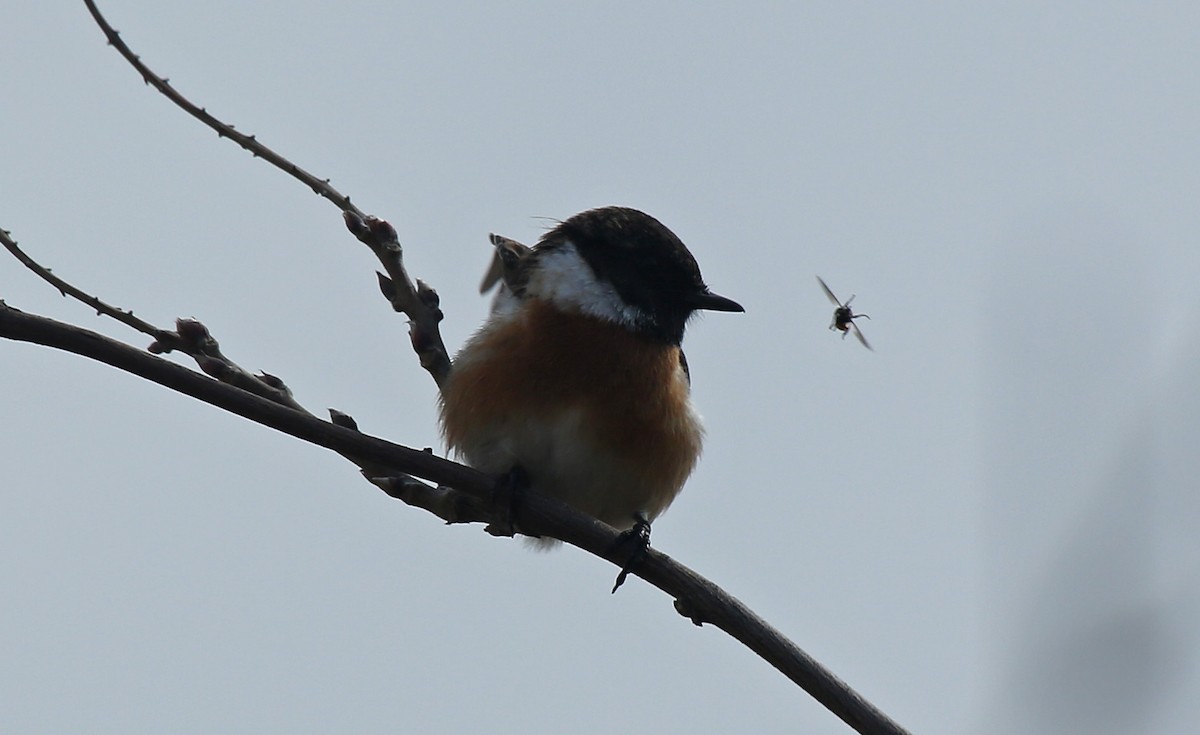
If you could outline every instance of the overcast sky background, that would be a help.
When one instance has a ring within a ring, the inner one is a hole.
[[[533,243],[551,219],[614,203],[654,214],[689,244],[713,290],[745,304],[745,315],[709,314],[691,324],[685,343],[709,439],[697,473],[654,531],[655,545],[725,587],[914,733],[1192,733],[1200,712],[1200,532],[1199,248],[1200,5],[1093,3],[638,3],[105,2],[100,7],[138,54],[190,98],[319,175],[398,228],[412,272],[440,290],[447,345],[458,346],[486,315],[477,290],[493,231]],[[662,594],[636,579],[609,596],[614,568],[570,548],[542,554],[467,526],[450,527],[381,495],[340,458],[82,358],[9,341],[0,344],[0,728],[10,733],[643,732],[847,733],[850,729],[723,632],[689,625]],[[335,207],[190,119],[142,81],[106,42],[80,1],[0,5],[0,225],[57,274],[164,327],[179,315],[203,319],[235,361],[282,376],[305,406],[349,411],[364,430],[414,447],[437,446],[434,387],[409,350],[404,324],[376,293],[373,257],[346,232]],[[0,299],[145,345],[147,340],[62,298],[11,259],[0,259]],[[813,275],[873,317],[861,323],[876,352],[826,331],[831,311]]]

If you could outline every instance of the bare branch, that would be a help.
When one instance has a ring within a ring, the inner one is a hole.
[[[441,518],[448,524],[481,522],[490,523],[497,519],[494,510],[475,498],[443,485],[431,486],[407,474],[397,473],[389,467],[357,458],[343,455],[359,466],[364,477],[388,495],[409,505],[423,509]],[[360,431],[356,421],[350,416],[335,409],[329,409],[331,423],[356,431]],[[424,451],[432,455],[432,449],[427,447]]]
[[[176,319],[176,331],[164,333],[170,337],[168,342],[157,341],[149,346],[148,351],[157,354],[177,349],[192,357],[203,372],[220,381],[296,410],[308,413],[294,398],[291,391],[280,377],[263,372],[253,374],[225,356],[221,351],[219,343],[204,324],[194,318]]]
[[[110,305],[96,297],[90,295],[57,276],[50,269],[39,264],[21,249],[8,231],[0,229],[0,243],[25,266],[60,292],[63,297],[71,297],[93,308],[98,315],[106,315],[152,337],[157,341],[165,345],[171,343],[172,333],[166,332],[135,316],[131,310],[124,310]],[[173,346],[163,351],[179,348]]]
[[[496,479],[428,452],[407,448],[318,418],[198,374],[184,367],[90,331],[36,315],[26,314],[0,301],[0,337],[39,344],[94,359],[306,441],[392,470],[393,476],[413,475],[466,494],[473,500],[462,505],[465,519],[490,504]],[[632,572],[676,599],[676,609],[697,624],[709,623],[735,637],[863,735],[900,735],[907,732],[727,592],[652,547]],[[519,525],[529,533],[557,538],[622,567],[626,561],[618,531],[556,500],[527,492],[519,509]],[[416,489],[401,479],[372,480],[395,497],[417,496],[416,505],[446,507],[455,501],[436,497],[441,488]],[[437,514],[444,519],[456,519],[446,511]]]
[[[342,194],[331,185],[329,179],[320,179],[258,141],[254,135],[244,134],[210,114],[206,109],[194,104],[171,86],[167,78],[159,76],[146,66],[120,37],[119,33],[109,25],[92,0],[84,0],[88,10],[107,38],[108,42],[139,72],[145,83],[151,85],[186,112],[217,132],[218,136],[230,139],[255,156],[263,159],[305,184],[317,194],[330,201],[345,212],[354,212],[361,217],[365,215],[351,203],[349,196]]]
[[[423,483],[409,475],[402,474],[377,477],[366,477],[369,481],[388,495],[409,505],[421,508],[439,517],[448,524],[469,523],[490,523],[494,521],[496,514],[478,499],[444,486],[433,486]]]
[[[264,372],[254,375],[222,354],[218,342],[205,325],[193,318],[176,320],[176,331],[164,330],[134,316],[132,312],[114,307],[80,289],[43,266],[22,250],[8,231],[0,229],[0,243],[23,264],[58,290],[64,297],[70,296],[96,309],[98,315],[106,315],[156,339],[147,349],[155,354],[179,351],[189,355],[205,373],[223,383],[236,387],[306,414],[312,414],[295,400],[291,391],[279,377]],[[342,455],[360,467],[367,479],[389,494],[409,504],[429,510],[448,522],[472,522],[492,519],[482,511],[466,502],[467,498],[453,489],[442,487],[432,488],[408,476],[387,476],[388,469],[349,455]],[[357,423],[347,414],[330,408],[331,419],[334,424],[358,431]]]
[[[204,372],[221,381],[297,410],[306,410],[294,400],[291,392],[280,378],[266,373],[253,374],[226,357],[220,350],[219,344],[206,327],[196,319],[177,319],[175,331],[161,329],[135,316],[132,311],[117,308],[71,284],[40,264],[21,249],[8,231],[0,229],[0,243],[23,264],[54,287],[65,297],[69,296],[95,309],[98,315],[108,316],[155,339],[148,349],[157,354],[179,351],[192,357]]]
[[[192,102],[170,85],[167,79],[158,75],[145,64],[120,37],[99,11],[93,0],[85,0],[85,4],[111,45],[136,69],[146,83],[154,87],[179,107],[217,132],[219,136],[233,141],[256,157],[261,158],[300,181],[343,211],[347,226],[358,239],[369,247],[382,264],[394,288],[390,295],[385,291],[394,309],[410,318],[410,337],[424,368],[432,375],[440,390],[449,374],[451,362],[441,337],[439,324],[442,318],[435,290],[409,277],[402,263],[402,251],[394,228],[384,221],[365,214],[344,195],[331,186],[328,179],[320,179],[260,142],[254,135],[243,134]]]
[[[414,285],[402,263],[402,249],[395,230],[388,222],[370,216],[363,218],[352,212],[346,212],[344,218],[348,229],[362,242],[368,246],[384,266],[388,275],[379,274],[380,290],[392,305],[394,310],[408,315],[411,342],[423,368],[427,370],[441,390],[450,373],[451,362],[440,333],[439,324],[443,316],[438,295],[433,289],[419,280]]]
[[[66,350],[105,363],[298,438],[336,451],[361,466],[369,480],[392,496],[429,511],[450,522],[493,521],[496,479],[445,459],[360,433],[350,416],[334,412],[332,423],[315,418],[293,401],[238,387],[241,369],[225,358],[208,332],[198,321],[179,321],[176,332],[155,331],[157,352],[180,348],[172,340],[186,344],[203,370],[217,376],[221,382],[98,334],[38,316],[23,313],[0,302],[0,337]],[[861,734],[906,732],[745,606],[712,583],[657,550],[651,548],[631,571],[673,597],[677,611],[699,626],[708,622],[733,636],[778,669]],[[366,215],[325,180],[318,178],[190,101],[140,61],[101,15],[92,0],[84,2],[109,41],[148,83],[202,123],[310,187],[344,212],[348,228],[375,253],[388,275],[380,275],[380,287],[395,309],[410,317],[410,337],[422,363],[441,388],[452,367],[437,326],[442,318],[436,291],[407,276],[396,231],[385,221]],[[527,492],[517,510],[520,529],[530,534],[558,538],[624,568],[629,551],[615,530],[555,500]],[[275,377],[261,374],[248,383],[287,392]],[[133,314],[105,306],[124,322]]]

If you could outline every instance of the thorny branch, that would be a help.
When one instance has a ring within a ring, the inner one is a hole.
[[[277,430],[338,452],[360,466],[367,478],[391,496],[430,511],[449,522],[493,521],[495,479],[460,464],[363,434],[348,415],[331,410],[332,421],[319,420],[296,403],[281,380],[265,374],[253,376],[226,358],[204,326],[195,320],[180,320],[175,331],[162,330],[70,285],[25,255],[7,233],[0,229],[0,240],[13,255],[61,292],[154,338],[149,353],[181,351],[191,356],[211,378],[97,333],[17,310],[0,300],[0,337],[69,351],[110,365]],[[768,624],[720,588],[653,548],[632,572],[673,597],[677,611],[697,624],[710,623],[730,634],[791,679],[859,733],[903,734],[904,730]],[[435,291],[407,277],[396,232],[386,221],[365,215],[333,187],[258,142],[253,135],[243,135],[185,98],[141,62],[100,14],[92,0],[84,1],[112,45],[134,66],[146,81],[195,118],[307,185],[341,209],[351,232],[377,255],[388,275],[379,275],[381,290],[396,310],[408,315],[414,350],[440,387],[449,373],[450,363],[438,329],[441,315]],[[533,534],[557,538],[623,567],[627,554],[615,530],[555,500],[527,493],[519,509],[521,528]],[[438,483],[436,487],[417,481],[414,476]]]
[[[207,377],[152,354],[82,328],[22,312],[0,301],[0,337],[39,344],[75,353],[121,369],[279,431],[392,471],[393,477],[371,479],[392,495],[406,500],[408,492],[419,501],[412,504],[432,510],[449,508],[470,514],[491,507],[495,478],[426,452],[400,446],[312,416]],[[906,732],[746,606],[708,580],[652,547],[633,573],[672,596],[676,610],[697,625],[709,623],[733,636],[821,702],[824,706],[863,735],[902,735]],[[618,531],[551,498],[527,492],[518,511],[521,527],[535,534],[557,538],[620,566],[626,562]],[[407,474],[439,483],[439,488],[405,489]],[[459,502],[441,494],[441,487],[451,487],[466,498]]]
[[[326,198],[345,212],[352,212],[363,218],[365,214],[351,203],[349,196],[343,195],[332,186],[329,179],[321,179],[303,169],[259,142],[253,134],[244,134],[207,112],[205,108],[196,105],[174,89],[166,77],[160,77],[141,61],[124,42],[99,11],[93,0],[84,0],[86,6],[112,46],[138,71],[145,83],[154,87],[179,107],[215,131],[221,137],[230,139],[256,157],[260,157],[307,185],[318,195]]]
[[[379,275],[381,288],[395,310],[409,317],[411,340],[419,355],[421,364],[431,375],[440,389],[449,375],[450,359],[440,334],[439,324],[442,318],[436,292],[426,284],[410,279],[402,263],[402,250],[395,231],[389,224],[366,214],[332,186],[329,179],[320,179],[257,140],[255,135],[242,133],[192,102],[170,85],[168,78],[160,76],[141,61],[99,11],[93,0],[84,0],[86,6],[108,41],[138,72],[145,83],[152,86],[182,109],[215,131],[219,137],[226,138],[293,177],[342,210],[349,230],[375,254],[387,275]]]
[[[450,373],[451,363],[438,326],[443,316],[439,307],[440,301],[436,292],[418,279],[414,287],[402,263],[402,251],[396,231],[388,222],[369,216],[363,218],[354,212],[346,211],[344,217],[347,227],[360,241],[367,245],[381,262],[389,275],[377,274],[381,292],[390,302],[394,310],[410,316],[410,339],[422,367],[427,370],[441,390]]]
[[[163,330],[78,288],[55,274],[25,253],[7,231],[0,229],[0,244],[33,272],[56,288],[64,297],[69,296],[95,309],[97,314],[111,317],[155,339],[148,349],[153,355],[179,351],[194,359],[203,372],[220,382],[235,387],[309,416],[315,416],[295,400],[291,391],[279,377],[263,372],[253,374],[225,356],[207,327],[194,318],[176,320],[176,331]],[[459,492],[447,487],[431,487],[406,475],[391,475],[388,469],[357,456],[343,453],[344,457],[359,466],[367,479],[391,496],[431,512],[449,523],[459,523],[495,520],[491,514],[466,500]],[[332,423],[356,431],[358,427],[352,417],[335,409],[329,409]]]
[[[293,400],[291,392],[279,378],[265,373],[254,375],[222,355],[218,343],[203,324],[194,319],[177,319],[175,331],[161,329],[135,316],[131,310],[123,310],[87,293],[54,274],[52,270],[41,265],[25,253],[7,231],[0,230],[0,244],[29,269],[58,290],[65,297],[71,297],[95,309],[97,315],[106,315],[155,339],[148,349],[157,354],[179,351],[191,356],[204,372],[222,381],[298,410],[305,410]]]

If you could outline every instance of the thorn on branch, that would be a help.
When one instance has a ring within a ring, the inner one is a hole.
[[[336,425],[356,431],[360,430],[354,418],[350,415],[333,408],[328,409],[332,423]]]
[[[394,282],[387,276],[377,271],[378,283],[381,293],[389,302],[394,300],[396,296],[396,290]]]
[[[254,377],[267,386],[283,394],[289,398],[293,395],[291,390],[282,379],[277,376],[261,371]]]

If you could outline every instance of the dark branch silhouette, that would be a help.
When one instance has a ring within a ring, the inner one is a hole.
[[[426,452],[398,445],[316,417],[205,376],[150,353],[85,329],[20,311],[0,301],[0,337],[43,345],[96,360],[287,434],[388,470],[394,475],[371,478],[390,495],[432,511],[449,522],[487,521],[500,516],[491,507],[496,478]],[[652,547],[632,572],[674,598],[676,610],[697,625],[711,624],[730,634],[791,679],[861,734],[906,732],[726,591]],[[535,534],[557,538],[620,566],[626,561],[618,531],[558,501],[528,492],[518,510],[521,527]],[[440,488],[414,488],[410,475],[436,482]],[[468,498],[459,501],[442,489],[451,487]]]
[[[22,311],[0,301],[0,337],[68,351],[117,368],[297,438],[333,450],[357,464],[370,481],[391,496],[431,512],[448,522],[493,522],[514,510],[495,507],[497,479],[428,452],[401,446],[360,432],[350,416],[331,410],[331,421],[320,420],[295,402],[282,380],[266,374],[252,375],[225,357],[210,332],[197,320],[178,320],[175,330],[161,330],[74,287],[28,257],[2,229],[0,241],[16,257],[62,293],[155,339],[147,352],[91,331]],[[792,680],[860,734],[899,734],[907,732],[727,592],[652,547],[631,572],[672,596],[677,611],[697,625],[711,624],[730,634]],[[365,214],[329,184],[190,102],[139,60],[100,14],[92,0],[84,2],[110,42],[149,84],[197,119],[308,186],[342,210],[349,230],[375,253],[387,275],[379,274],[379,287],[394,309],[409,316],[411,341],[421,363],[441,386],[452,368],[438,326],[442,316],[436,293],[424,284],[410,279],[402,263],[402,251],[394,228],[385,221]],[[522,531],[561,540],[623,567],[628,553],[616,530],[555,500],[526,492],[516,510]],[[178,350],[192,357],[207,376],[155,355]]]
[[[441,337],[439,326],[442,317],[436,292],[425,284],[410,279],[402,263],[402,250],[394,229],[387,223],[367,215],[331,185],[329,179],[320,179],[258,141],[254,135],[242,133],[190,101],[171,86],[167,78],[159,76],[143,63],[108,23],[92,0],[85,0],[85,5],[111,45],[137,70],[145,83],[152,86],[186,112],[217,132],[218,136],[233,141],[256,157],[264,160],[301,182],[343,211],[347,226],[358,239],[370,248],[382,264],[387,275],[380,275],[381,287],[396,311],[406,314],[410,320],[410,333],[414,346],[420,345],[420,362],[431,375],[440,388],[449,373],[450,359]]]

